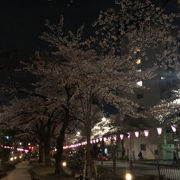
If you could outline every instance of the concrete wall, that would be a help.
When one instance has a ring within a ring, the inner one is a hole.
[[[131,134],[131,139],[125,138],[124,143],[125,148],[126,152],[126,156],[131,157],[136,160],[139,159],[138,155],[141,149],[142,154],[144,159],[172,159],[172,154],[174,149],[174,145],[172,144],[163,144],[167,142],[164,139],[164,132],[162,135],[158,135],[156,129],[151,129],[148,137],[143,136],[139,135],[141,136],[139,138],[136,138],[134,134],[135,133]],[[143,149],[144,148],[146,149]]]

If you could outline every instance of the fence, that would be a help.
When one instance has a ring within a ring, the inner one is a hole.
[[[160,170],[160,175],[164,176],[166,178],[164,179],[173,180],[180,180],[180,168],[178,167],[161,167]]]

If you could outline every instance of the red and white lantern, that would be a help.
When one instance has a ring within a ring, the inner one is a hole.
[[[160,135],[162,134],[162,128],[158,127],[160,128],[157,128],[157,132],[159,136]]]
[[[117,136],[113,136],[114,141],[118,140],[117,139]]]
[[[139,135],[139,131],[136,131],[135,134],[135,135],[138,139]]]
[[[130,132],[127,133],[128,136],[127,136],[129,140],[131,134],[130,133]]]
[[[172,130],[175,134],[176,133],[176,129],[177,131],[176,126],[174,123],[173,125],[171,125]]]
[[[146,138],[147,137],[149,136],[149,130],[144,130],[144,134]]]
[[[120,139],[123,140],[124,136],[123,134],[120,134]]]

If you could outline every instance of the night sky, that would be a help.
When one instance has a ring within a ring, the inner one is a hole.
[[[56,24],[61,14],[63,14],[65,19],[65,25],[66,29],[75,29],[81,25],[82,23],[89,24],[97,18],[99,10],[108,8],[112,6],[114,0],[74,0],[74,3],[68,3],[72,0],[5,0],[1,1],[0,10],[0,20],[1,24],[0,33],[0,49],[7,50],[12,49],[16,49],[18,52],[18,54],[25,55],[31,55],[34,51],[36,49],[43,47],[43,43],[38,38],[45,29],[44,24],[46,19],[47,19]],[[168,11],[174,11],[176,8],[176,0],[170,0],[167,6]]]
[[[17,50],[19,54],[27,55],[31,55],[35,49],[41,48],[43,45],[39,38],[42,32],[46,30],[44,26],[45,20],[48,19],[53,23],[57,23],[59,18],[62,13],[65,19],[65,29],[75,29],[83,23],[88,24],[92,22],[98,15],[99,10],[104,8],[111,7],[110,1],[100,0],[77,0],[73,3],[67,3],[71,0],[5,0],[1,3],[0,10],[0,20],[1,24],[0,33],[0,49],[6,50],[15,49]]]

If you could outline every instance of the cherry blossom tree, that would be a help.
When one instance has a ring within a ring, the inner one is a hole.
[[[180,105],[180,101],[179,96],[180,98],[180,92],[178,88],[178,90],[174,90],[172,91],[172,95],[170,99],[163,100],[157,105],[156,105],[149,110],[149,111],[152,115],[152,116],[158,120],[160,124],[165,125],[165,126],[174,122],[175,123],[177,123],[176,120],[177,115],[178,117]]]
[[[86,133],[87,143],[87,148],[86,152],[88,177],[91,178],[91,168],[90,145],[91,130],[94,125],[94,113],[97,106],[105,103],[114,105],[118,109],[124,108],[121,114],[123,119],[124,114],[133,112],[134,104],[126,94],[133,93],[137,81],[152,78],[157,67],[153,67],[153,62],[152,67],[141,72],[136,71],[137,67],[136,62],[137,58],[141,58],[145,62],[153,58],[156,65],[167,68],[172,67],[179,68],[179,63],[177,60],[179,55],[177,49],[178,41],[172,33],[176,31],[176,27],[172,22],[176,15],[172,14],[166,15],[163,8],[159,7],[148,0],[144,1],[136,0],[138,1],[123,0],[118,3],[117,8],[111,9],[101,12],[98,18],[93,25],[95,31],[93,35],[88,38],[83,37],[83,26],[78,29],[76,33],[70,31],[66,33],[63,29],[63,17],[57,25],[46,23],[48,30],[40,37],[47,42],[51,48],[52,52],[52,57],[56,62],[41,61],[37,67],[45,77],[45,80],[41,81],[40,87],[49,87],[48,95],[61,101],[66,100],[61,105],[64,110],[66,117],[64,122],[65,128],[62,128],[62,132],[61,137],[57,143],[61,145],[58,152],[62,154],[62,146],[64,139],[64,133],[69,123],[69,115],[71,108],[71,102],[76,102],[79,119],[83,120]],[[53,94],[52,88],[58,86],[61,90],[63,87],[65,93],[58,97],[58,93]],[[51,85],[48,84],[47,78],[51,79]],[[52,81],[56,81],[53,85]],[[58,164],[61,161],[57,160]]]
[[[76,70],[69,60],[62,57],[56,55],[50,54],[48,56],[44,56],[42,52],[36,52],[36,56],[33,64],[26,64],[27,69],[33,74],[41,78],[38,83],[33,84],[36,86],[35,91],[38,95],[45,97],[52,102],[52,107],[56,108],[59,114],[57,120],[59,127],[57,134],[56,146],[57,150],[55,158],[56,159],[55,170],[55,174],[63,174],[63,171],[61,165],[63,149],[63,145],[65,140],[65,135],[72,122],[77,120],[78,118],[75,112],[76,108],[77,110],[76,104],[76,100],[74,94],[77,92],[76,83],[73,79],[74,74],[76,74]]]
[[[38,143],[39,145],[39,159],[40,163],[45,161],[47,165],[48,164],[50,163],[50,147],[51,139],[54,138],[55,134],[55,130],[58,128],[56,120],[57,116],[57,110],[51,106],[51,102],[42,100],[42,98],[32,97],[26,97],[28,98],[20,99],[16,99],[11,101],[11,105],[4,107],[4,113],[1,114],[1,119],[2,123],[6,118],[5,125],[12,128],[17,127],[19,131],[18,137],[21,138],[25,138]]]

